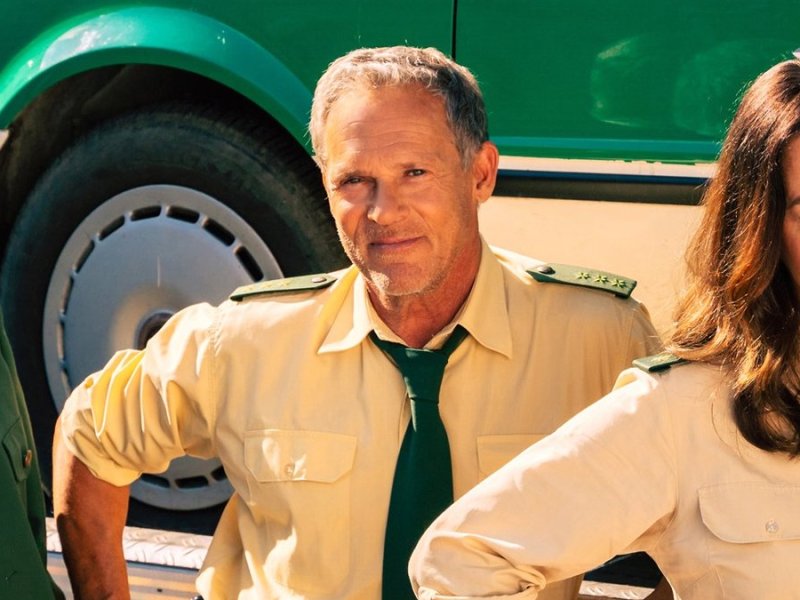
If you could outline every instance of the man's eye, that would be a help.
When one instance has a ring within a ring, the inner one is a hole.
[[[405,173],[409,176],[413,177],[417,177],[425,174],[426,171],[423,169],[410,169]]]
[[[364,177],[353,176],[345,179],[341,181],[340,186],[351,185],[359,184],[364,182]]]

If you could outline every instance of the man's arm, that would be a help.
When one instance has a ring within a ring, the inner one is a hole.
[[[60,420],[56,425],[53,447],[53,475],[54,513],[72,588],[76,598],[82,600],[107,599],[130,599],[125,561],[122,546],[122,535],[127,513],[130,486],[117,487],[95,477],[85,465],[72,454],[62,441]]]

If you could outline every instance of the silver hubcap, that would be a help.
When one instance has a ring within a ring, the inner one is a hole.
[[[54,402],[60,413],[67,396],[86,376],[102,367],[116,350],[141,347],[175,312],[190,304],[205,301],[215,304],[223,301],[235,287],[281,276],[280,268],[265,243],[244,220],[222,203],[195,190],[178,186],[158,185],[130,189],[104,202],[83,221],[68,240],[56,264],[44,303],[43,342],[46,374]],[[185,457],[173,461],[165,473],[143,476],[131,489],[132,496],[145,503],[166,509],[191,510],[215,505],[228,499],[232,489],[218,461]]]

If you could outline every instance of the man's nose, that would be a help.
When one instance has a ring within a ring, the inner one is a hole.
[[[373,195],[368,212],[368,218],[377,223],[383,225],[389,225],[403,218],[407,210],[407,203],[402,193],[398,190],[396,186],[386,183],[377,183],[374,188]]]

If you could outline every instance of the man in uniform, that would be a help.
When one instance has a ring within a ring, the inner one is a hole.
[[[45,515],[44,498],[30,421],[9,343],[0,316],[0,436],[4,451],[0,460],[0,514],[3,520],[0,530],[0,598],[21,598],[37,600],[64,598],[46,570],[47,557],[45,546]]]
[[[0,529],[0,598],[21,598],[40,599],[63,598],[63,594],[54,583],[46,569],[47,557],[45,545],[45,514],[44,497],[30,420],[8,338],[0,314],[0,437],[4,451],[0,460],[0,514],[3,520]],[[6,142],[7,137],[0,132],[0,147]]]
[[[357,50],[334,62],[317,84],[309,130],[340,239],[353,265],[342,272],[259,284],[239,290],[221,306],[193,305],[173,317],[142,351],[122,351],[75,390],[62,413],[55,440],[56,510],[72,584],[82,598],[125,597],[125,566],[120,545],[130,483],[142,472],[159,472],[178,456],[220,457],[234,490],[219,524],[197,583],[204,598],[410,598],[406,562],[417,533],[441,506],[432,488],[446,479],[450,498],[459,496],[529,445],[610,389],[618,372],[636,358],[658,350],[658,339],[643,308],[628,296],[634,282],[613,275],[541,263],[487,246],[478,232],[478,208],[494,191],[498,151],[488,139],[486,115],[479,87],[470,73],[437,51],[397,47]],[[405,367],[423,362],[420,356],[439,356],[440,373],[415,380]],[[551,587],[548,598],[574,598],[575,581]]]

